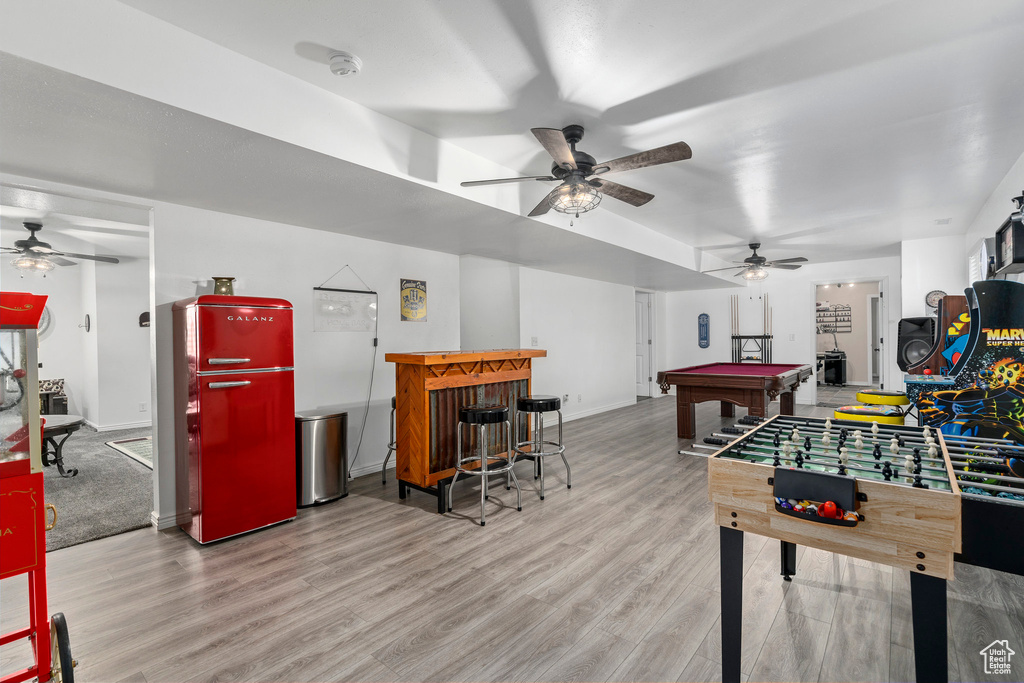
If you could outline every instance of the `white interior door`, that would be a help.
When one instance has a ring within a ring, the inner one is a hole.
[[[650,327],[650,311],[652,295],[648,292],[636,292],[635,297],[636,353],[636,395],[649,397],[651,393],[651,361],[652,339]]]

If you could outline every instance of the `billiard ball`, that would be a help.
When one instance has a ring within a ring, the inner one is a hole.
[[[837,505],[832,501],[827,501],[818,506],[818,515],[824,517],[834,519],[837,515]]]

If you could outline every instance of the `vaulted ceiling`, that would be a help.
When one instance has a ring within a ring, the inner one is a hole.
[[[0,64],[0,143],[0,171],[231,211],[246,205],[244,178],[258,174],[248,211],[281,220],[257,193],[263,182],[322,191],[336,175],[352,187],[322,198],[305,191],[289,222],[359,234],[360,227],[324,223],[341,194],[366,205],[355,224],[429,210],[440,250],[470,254],[465,232],[481,220],[510,226],[509,241],[482,255],[529,262],[516,238],[550,239],[561,269],[588,275],[588,251],[630,253],[638,272],[662,258],[665,277],[635,284],[663,289],[721,285],[721,280],[693,273],[747,255],[746,242],[757,238],[768,258],[804,255],[815,263],[896,254],[902,240],[962,233],[1024,149],[1024,92],[1019,81],[1024,52],[1024,3],[1002,1],[868,0],[856,3],[644,0],[540,2],[489,0],[312,0],[300,3],[265,0],[99,0],[88,10],[68,0],[42,6],[5,0],[0,45],[10,52]],[[523,218],[551,186],[536,183],[459,189],[458,180],[549,173],[551,161],[528,129],[574,123],[587,129],[580,147],[600,161],[682,140],[694,149],[689,161],[617,174],[613,180],[655,194],[652,202],[637,208],[606,198],[598,209],[568,225],[569,217]],[[241,170],[228,206],[218,207],[206,183],[168,176],[212,153],[241,161],[245,147],[280,154],[279,168]],[[365,64],[360,75],[343,79],[330,74],[327,55],[338,48],[358,54]],[[359,134],[368,121],[383,159],[376,159],[371,142],[328,140],[332,119],[339,130]],[[221,141],[175,148],[159,142],[184,136]],[[121,133],[154,141],[147,146],[110,144]],[[413,243],[423,236],[395,229],[383,239]],[[67,72],[78,80],[48,89]],[[74,129],[74,138],[46,133]],[[266,111],[251,111],[262,96]]]

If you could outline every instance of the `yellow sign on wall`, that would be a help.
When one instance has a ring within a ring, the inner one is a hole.
[[[401,321],[423,322],[427,321],[427,305],[426,282],[421,280],[401,279],[400,283],[401,295]]]

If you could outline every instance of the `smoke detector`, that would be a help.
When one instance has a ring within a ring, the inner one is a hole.
[[[349,76],[358,74],[362,66],[362,60],[356,55],[343,51],[334,51],[329,56],[329,63],[331,72],[338,76]]]

